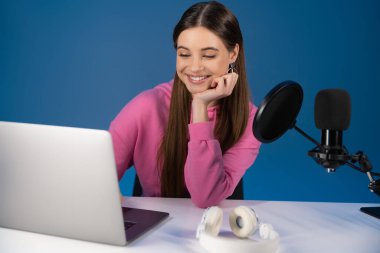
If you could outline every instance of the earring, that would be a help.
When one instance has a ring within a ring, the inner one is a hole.
[[[234,62],[232,63],[230,63],[228,67],[228,73],[232,73],[237,72],[236,67],[236,63]]]

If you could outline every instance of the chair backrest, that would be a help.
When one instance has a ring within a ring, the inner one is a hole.
[[[241,179],[237,185],[232,195],[227,198],[228,199],[233,199],[240,200],[244,199],[243,186],[243,179]],[[133,196],[142,196],[142,188],[138,177],[136,174],[133,190]]]
[[[133,190],[133,196],[140,197],[142,196],[142,188],[138,177],[136,174],[135,179]]]

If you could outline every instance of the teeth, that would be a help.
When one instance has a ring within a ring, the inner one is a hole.
[[[190,76],[190,79],[196,81],[200,81],[206,79],[206,76]]]

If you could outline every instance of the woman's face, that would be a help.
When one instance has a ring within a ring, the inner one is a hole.
[[[176,70],[179,77],[186,86],[188,90],[192,95],[207,90],[210,86],[214,78],[227,74],[229,64],[235,61],[237,57],[239,49],[238,44],[233,51],[229,52],[219,37],[204,27],[196,27],[194,28],[187,29],[180,33],[177,42],[177,51]]]

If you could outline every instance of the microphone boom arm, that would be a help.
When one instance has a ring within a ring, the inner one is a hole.
[[[314,143],[316,145],[323,151],[325,151],[324,147],[318,142],[310,136],[307,134],[301,129],[294,124],[293,128],[299,133],[310,141]]]
[[[358,151],[355,155],[349,155],[345,148],[344,148],[347,154],[339,155],[330,155],[339,160],[343,160],[341,165],[347,164],[346,165],[360,172],[367,174],[369,179],[370,183],[368,187],[370,191],[376,193],[374,194],[380,195],[380,179],[375,180],[373,176],[380,177],[380,173],[376,173],[371,171],[373,167],[372,166],[367,156],[362,151]],[[303,130],[296,126],[295,122],[289,129],[293,128],[299,133],[317,146],[321,150],[319,151],[325,152],[326,150],[321,144],[306,133]],[[328,169],[328,172],[335,171],[335,167],[334,169]],[[359,163],[360,167],[355,165],[356,161]],[[351,162],[347,161],[348,157]],[[309,151],[309,154],[313,151]]]

